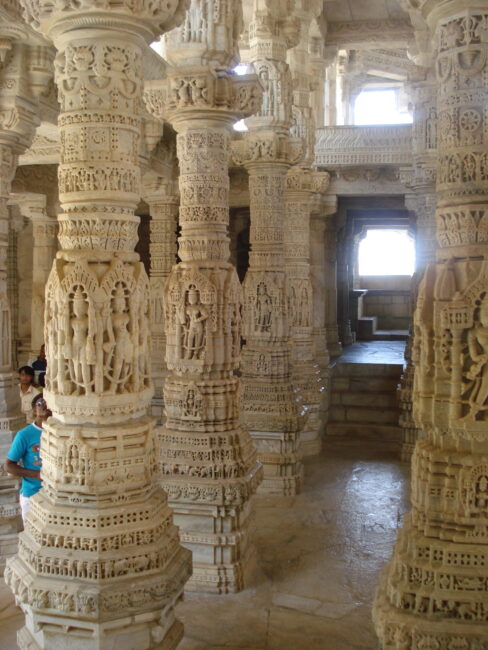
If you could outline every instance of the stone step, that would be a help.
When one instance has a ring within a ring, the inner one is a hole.
[[[403,363],[393,364],[371,363],[358,363],[340,362],[335,365],[333,377],[361,377],[365,378],[370,377],[379,377],[383,378],[388,377],[400,378],[403,370]]]
[[[331,390],[333,394],[336,392],[349,392],[375,394],[379,392],[384,393],[395,393],[400,380],[399,377],[368,377],[366,380],[364,376],[354,377],[356,376],[340,376],[333,377]]]
[[[340,422],[353,422],[357,424],[389,424],[398,425],[399,416],[400,412],[398,408],[382,408],[374,407],[370,408],[357,406],[332,406],[329,410],[329,420],[331,423]]]
[[[402,445],[402,431],[399,426],[375,424],[358,426],[354,423],[334,423],[327,424],[326,433],[327,437],[332,437],[343,438],[346,443],[348,440],[355,441],[359,439],[370,440],[381,440],[383,444],[388,446],[396,450]]]
[[[333,389],[330,402],[331,406],[353,406],[364,407],[387,408],[398,409],[398,403],[395,390],[396,385],[390,386],[388,391],[381,392],[377,391],[364,391],[360,392],[354,391],[338,391]]]
[[[357,330],[356,335],[358,340],[372,340],[377,329],[377,316],[371,316],[369,317],[362,317],[358,318],[357,323]]]
[[[408,339],[409,333],[408,329],[403,329],[401,330],[377,330],[372,334],[371,340],[380,340],[399,341],[397,340],[405,341]]]

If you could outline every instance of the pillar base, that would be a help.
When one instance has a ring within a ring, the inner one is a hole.
[[[192,593],[207,593],[220,594],[237,593],[250,586],[252,582],[255,571],[257,565],[255,549],[253,545],[248,545],[243,557],[238,561],[232,564],[227,565],[223,564],[216,566],[205,564],[193,563],[193,571],[192,576],[185,586],[185,592]],[[248,533],[248,537],[252,538],[252,533]]]
[[[256,464],[252,472],[243,478],[218,484],[194,482],[190,479],[179,481],[172,479],[163,480],[162,486],[170,495],[169,504],[173,512],[175,524],[179,527],[181,544],[193,553],[193,576],[186,586],[186,591],[222,594],[239,592],[246,587],[253,562],[253,548],[251,542],[254,525],[254,506],[252,498],[261,479],[262,471],[260,464]],[[179,495],[179,500],[172,499],[171,495]],[[191,502],[192,496],[196,501]]]
[[[328,343],[327,348],[330,357],[333,358],[340,356],[342,353],[343,348],[342,343],[338,342],[336,343]]]
[[[376,603],[373,610],[373,619],[382,650],[415,650],[423,648],[448,649],[466,648],[468,650],[483,649],[487,647],[488,631],[488,625],[475,625],[472,621],[426,620],[423,616],[412,613],[402,614],[386,600],[383,584],[378,589],[376,597]]]
[[[77,650],[106,650],[110,647],[119,650],[144,650],[175,650],[182,640],[184,632],[183,624],[176,619],[169,628],[161,642],[157,642],[158,633],[152,635],[146,640],[151,645],[139,645],[143,640],[143,636],[138,634],[137,622],[133,621],[129,626],[131,630],[131,634],[124,638],[118,634],[116,638],[110,633],[96,640],[89,640],[77,635],[73,628],[69,628],[69,633],[65,633],[63,641],[47,630],[42,635],[45,640],[44,645],[39,645],[34,636],[26,626],[20,629],[17,634],[17,643],[20,650],[42,650],[57,647],[71,647]],[[67,645],[56,646],[59,641]]]
[[[485,587],[488,559],[488,545],[481,543],[454,542],[433,537],[426,537],[413,525],[411,516],[408,516],[398,538],[392,558],[382,573],[373,608],[373,620],[383,650],[411,650],[423,648],[435,648],[441,650],[453,648],[484,649],[488,638],[488,623],[486,619],[486,594]]]
[[[298,449],[300,438],[300,434],[296,432],[292,433],[284,433],[280,431],[250,431],[254,444],[258,453],[258,458],[263,466],[263,480],[258,489],[258,495],[293,496],[300,492],[303,481],[303,467],[301,463]]]
[[[307,457],[318,455],[321,451],[322,447],[322,432],[317,436],[316,430],[309,432],[302,431],[300,434],[300,440],[299,453],[302,458]]]
[[[265,475],[262,482],[257,491],[258,496],[294,496],[300,493],[303,482],[303,470],[301,474],[288,477],[274,477]]]

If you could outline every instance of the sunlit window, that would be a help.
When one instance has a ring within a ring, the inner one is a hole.
[[[380,275],[412,275],[415,268],[415,245],[412,237],[406,230],[384,229],[368,229],[365,237],[359,244],[358,258],[359,276]]]
[[[355,125],[371,125],[412,123],[412,115],[406,111],[400,111],[398,105],[398,97],[397,92],[393,89],[386,89],[384,90],[366,90],[360,93],[355,101],[354,120]]]

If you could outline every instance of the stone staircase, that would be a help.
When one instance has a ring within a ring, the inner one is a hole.
[[[378,318],[375,316],[358,317],[356,339],[361,341],[378,340],[401,340],[406,341],[408,337],[408,329],[403,330],[377,330]]]
[[[362,362],[358,363],[338,360],[332,368],[332,383],[329,419],[326,429],[326,436],[348,436],[352,435],[376,440],[381,439],[387,446],[397,449],[401,443],[401,429],[399,425],[400,410],[397,400],[397,388],[403,368],[403,363]]]

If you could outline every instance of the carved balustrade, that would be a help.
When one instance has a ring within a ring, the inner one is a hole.
[[[331,126],[317,129],[315,149],[315,165],[319,167],[329,167],[366,165],[370,166],[379,165],[410,165],[412,161],[412,126],[408,125],[380,126]]]

